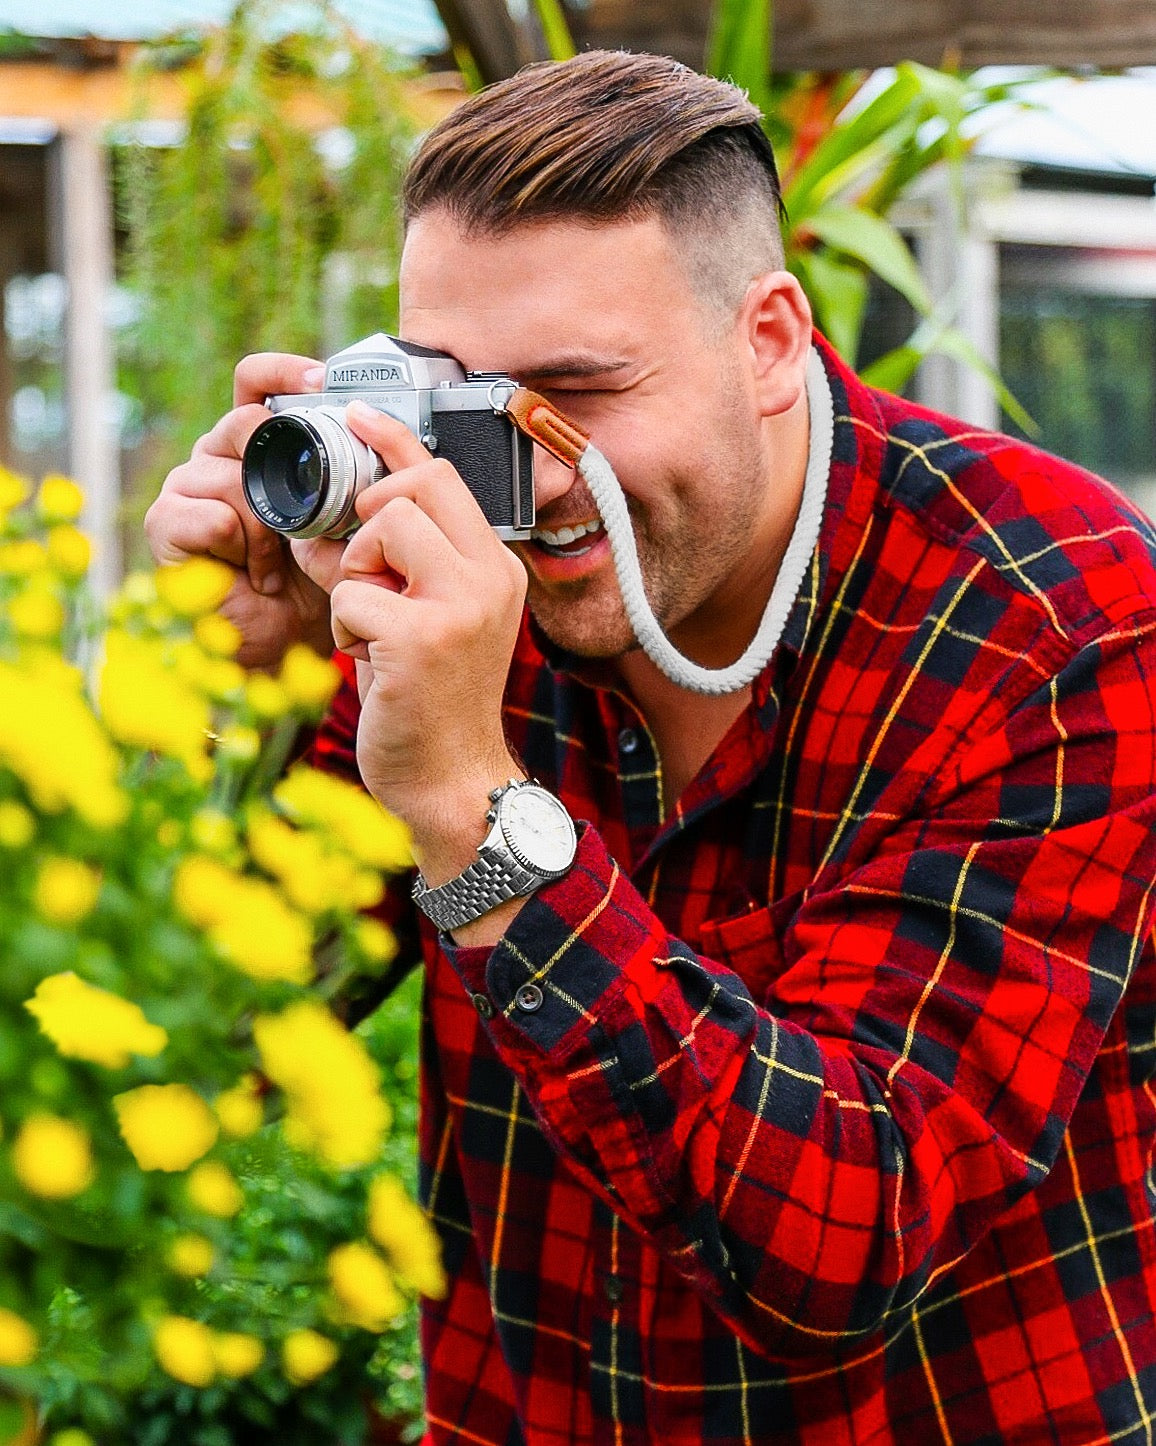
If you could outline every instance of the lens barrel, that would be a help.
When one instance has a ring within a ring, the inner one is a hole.
[[[354,503],[357,493],[385,474],[380,458],[345,426],[341,408],[318,406],[286,409],[260,425],[249,439],[242,460],[242,486],[251,509],[269,528],[294,537],[345,536],[357,526]]]

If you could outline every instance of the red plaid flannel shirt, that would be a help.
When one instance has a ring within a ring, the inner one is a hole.
[[[659,761],[645,722],[627,698],[558,658],[551,667],[525,629],[510,671],[506,718],[513,748],[584,824],[574,871],[530,900],[494,951],[441,949],[428,931],[421,1141],[422,1192],[443,1239],[450,1294],[424,1308],[429,1426],[434,1442],[630,1443],[1151,1443],[1156,1405],[1156,1246],[1152,1162],[1156,1133],[1156,983],[1152,939],[1156,846],[1156,576],[1153,533],[1106,486],[1039,452],[870,391],[825,351],[836,407],[834,455],[822,536],[784,638],[745,711],[665,819]],[[321,763],[351,771],[357,700],[347,686],[317,744]],[[543,991],[539,1008],[518,1006],[525,983]]]

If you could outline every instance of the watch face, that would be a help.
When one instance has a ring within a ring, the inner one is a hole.
[[[548,876],[563,873],[573,861],[576,845],[576,835],[573,823],[563,805],[544,789],[526,785],[504,795],[501,806],[502,831],[509,849],[523,866]]]

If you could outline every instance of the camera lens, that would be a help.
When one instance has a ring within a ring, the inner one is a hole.
[[[329,472],[328,460],[321,440],[306,420],[291,416],[280,416],[263,425],[260,436],[246,453],[246,471],[251,484],[260,489],[268,506],[274,513],[284,528],[295,530],[309,522],[317,511]]]
[[[380,459],[345,427],[341,414],[336,408],[320,407],[288,409],[259,426],[250,438],[242,460],[242,481],[247,500],[254,513],[272,529],[298,537],[344,536],[357,524],[353,505],[357,492],[384,474]]]

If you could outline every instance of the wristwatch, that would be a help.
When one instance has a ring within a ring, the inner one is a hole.
[[[543,884],[562,877],[572,865],[578,847],[575,826],[563,803],[535,782],[512,779],[490,793],[486,819],[492,826],[478,849],[478,858],[459,875],[436,888],[429,888],[419,871],[413,886],[413,899],[440,930],[448,932],[480,917],[508,899],[529,895]]]

